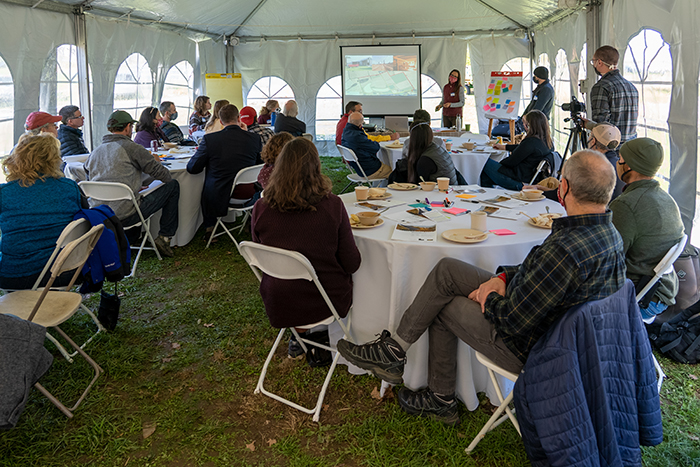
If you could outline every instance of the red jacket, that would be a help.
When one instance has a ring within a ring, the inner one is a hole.
[[[335,139],[336,145],[340,145],[342,137],[343,131],[348,122],[349,113],[345,113],[341,118],[337,124],[336,129],[336,135]]]

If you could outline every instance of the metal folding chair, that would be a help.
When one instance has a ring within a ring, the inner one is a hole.
[[[337,145],[337,147],[346,164],[353,173],[347,175],[349,182],[340,193],[344,193],[347,188],[353,184],[366,184],[370,187],[381,184],[386,178],[369,179],[359,163],[356,155],[353,150],[350,149],[341,145]],[[359,173],[356,171],[355,166],[359,169]],[[350,163],[354,163],[354,165]]]
[[[60,251],[51,267],[51,276],[46,286],[41,290],[21,290],[0,297],[0,313],[10,314],[45,327],[50,327],[54,329],[88,362],[96,374],[73,407],[69,409],[40,384],[36,382],[35,387],[41,392],[68,417],[72,419],[72,412],[80,405],[103,370],[93,359],[67,335],[58,326],[72,316],[81,305],[82,297],[79,293],[66,291],[55,291],[51,290],[52,285],[57,277],[67,271],[76,270],[66,290],[70,289],[78,277],[83,266],[97,242],[104,228],[103,224],[92,228],[85,234],[79,238],[70,242]]]
[[[246,241],[239,244],[239,251],[251,268],[258,279],[262,280],[261,272],[275,278],[287,280],[301,279],[311,281],[315,284],[332,314],[328,319],[318,323],[297,327],[307,329],[322,324],[330,324],[334,321],[338,322],[343,331],[345,339],[353,342],[347,326],[341,319],[317,276],[313,266],[305,256],[300,253]],[[294,402],[266,390],[263,385],[269,366],[276,350],[281,342],[287,328],[282,328],[279,333],[265,362],[255,390],[256,394],[261,393],[303,412],[309,414],[313,414],[313,421],[318,422],[324,398],[331,378],[340,356],[336,349],[302,338],[294,328],[290,329],[306,352],[309,345],[327,350],[335,355],[327,374],[316,404],[313,408],[306,408]]]
[[[136,271],[139,259],[144,250],[153,250],[159,260],[163,260],[156,246],[150,231],[150,222],[152,215],[145,220],[143,216],[136,198],[130,187],[123,183],[95,181],[81,181],[79,185],[87,197],[100,201],[108,201],[130,200],[135,208],[138,214],[140,221],[130,226],[123,226],[125,231],[132,228],[141,227],[145,234],[139,247],[131,246],[131,249],[137,249],[138,251],[129,277],[136,277]],[[151,245],[151,247],[145,247],[147,240]]]
[[[231,191],[231,196],[237,185],[248,184],[256,182],[259,174],[264,164],[260,164],[243,169],[238,172],[235,178]],[[234,212],[244,214],[238,233],[241,233],[252,210],[255,205],[243,206],[248,200],[241,200],[231,198],[230,203],[234,203],[234,206],[228,206],[228,213]],[[221,235],[227,234],[236,245],[239,245],[231,232],[234,228],[228,229],[223,222],[224,217],[218,217],[205,248],[209,247],[213,239]],[[217,234],[216,232],[219,227],[224,231]],[[241,206],[236,208],[236,204]]]

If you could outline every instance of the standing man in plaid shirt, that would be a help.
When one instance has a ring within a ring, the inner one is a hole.
[[[358,346],[344,340],[337,342],[338,351],[350,362],[393,384],[401,384],[408,347],[429,331],[429,371],[428,388],[415,392],[403,386],[397,396],[402,409],[408,413],[437,419],[451,425],[460,423],[455,396],[458,338],[506,370],[516,373],[520,372],[532,347],[551,326],[572,307],[590,301],[602,299],[619,290],[627,279],[622,239],[612,223],[612,214],[606,209],[616,181],[614,169],[605,156],[593,150],[582,150],[572,155],[565,164],[559,191],[560,201],[569,215],[554,220],[551,235],[539,246],[533,248],[520,266],[499,266],[496,275],[472,265],[450,258],[443,258],[431,272],[404,315],[393,337],[386,329],[376,342]]]
[[[590,63],[601,78],[592,88],[590,94],[591,120],[586,120],[586,128],[591,129],[598,123],[607,122],[617,127],[622,134],[621,144],[636,137],[636,126],[638,114],[638,91],[634,85],[622,77],[618,68],[619,52],[614,47],[606,45],[596,50]]]

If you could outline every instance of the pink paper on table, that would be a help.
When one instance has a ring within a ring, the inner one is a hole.
[[[493,230],[490,230],[491,233],[501,236],[502,235],[515,235],[516,233],[508,229],[497,229]]]
[[[454,207],[447,209],[443,209],[442,211],[449,214],[455,215],[455,216],[467,213],[470,210]]]

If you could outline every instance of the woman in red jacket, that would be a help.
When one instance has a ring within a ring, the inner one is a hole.
[[[457,116],[461,117],[465,100],[464,94],[464,90],[461,83],[461,74],[458,70],[454,69],[450,72],[449,81],[443,88],[443,93],[441,102],[435,108],[436,111],[442,109],[443,113],[442,118],[442,126],[446,128],[455,127]]]

